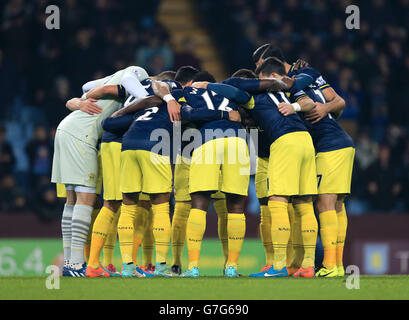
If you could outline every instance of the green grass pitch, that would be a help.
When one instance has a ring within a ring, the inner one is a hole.
[[[51,290],[46,288],[46,277],[0,277],[0,300],[11,299],[101,299],[174,300],[200,300],[204,299],[215,300],[221,299],[232,300],[317,299],[350,299],[354,300],[367,299],[409,299],[409,276],[360,276],[360,289],[350,290],[346,288],[345,278],[319,279],[321,278],[307,279],[284,278],[278,279],[255,279],[244,276],[236,279],[226,279],[222,277],[202,277],[198,279],[159,278],[141,279],[135,278],[131,279],[113,278],[106,279],[60,278],[60,290]]]

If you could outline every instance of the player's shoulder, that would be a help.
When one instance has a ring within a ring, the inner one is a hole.
[[[144,68],[137,66],[130,66],[124,69],[123,68],[124,74],[129,73],[130,73],[134,75],[138,78],[139,81],[141,81],[145,80],[149,78],[149,76],[147,72]]]

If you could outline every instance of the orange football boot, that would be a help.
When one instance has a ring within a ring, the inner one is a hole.
[[[96,269],[95,269],[90,266],[88,266],[86,270],[86,277],[110,277],[110,274],[101,266],[100,266]]]
[[[293,277],[313,278],[315,275],[314,266],[313,268],[312,266],[305,269],[304,270],[301,266],[298,270],[298,271],[293,274]]]

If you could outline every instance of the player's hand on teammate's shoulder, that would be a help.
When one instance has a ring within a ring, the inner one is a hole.
[[[285,76],[281,79],[287,86],[287,90],[289,90],[293,86],[295,81],[295,77],[291,77]]]
[[[308,62],[304,60],[300,59],[298,59],[294,64],[294,70],[296,71],[310,66]]]
[[[171,100],[167,102],[167,107],[171,122],[180,121],[181,119],[180,113],[181,107],[181,105],[175,100]]]
[[[307,120],[312,122],[313,124],[316,123],[321,120],[328,115],[328,111],[326,105],[318,102],[316,102],[315,105],[315,107],[310,111],[306,113],[305,118]]]
[[[282,102],[278,105],[278,108],[279,112],[285,116],[288,116],[295,113],[295,111],[294,106],[288,103]]]
[[[210,82],[205,81],[202,81],[198,82],[194,82],[192,85],[192,87],[197,88],[207,89],[207,87],[209,83]]]
[[[229,111],[229,120],[232,121],[237,122],[241,122],[241,117],[239,112],[234,110],[230,110],[232,111]]]
[[[87,113],[91,115],[98,114],[102,113],[103,109],[95,103],[98,101],[95,99],[89,98],[91,99],[82,100],[80,103],[80,110]]]

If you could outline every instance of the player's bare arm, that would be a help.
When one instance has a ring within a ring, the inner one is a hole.
[[[138,111],[156,106],[157,106],[163,103],[162,99],[160,97],[154,96],[150,96],[146,97],[137,99],[127,106],[117,111],[110,116],[112,117],[116,117],[128,114],[134,113]]]
[[[159,81],[153,81],[152,84],[152,88],[156,96],[160,97],[163,100],[167,102],[167,106],[171,122],[180,121],[181,119],[180,113],[181,105],[172,97],[170,87],[167,83]]]
[[[91,115],[98,114],[102,113],[102,108],[95,103],[98,100],[94,99],[84,99],[86,100],[79,98],[73,98],[69,100],[68,100],[66,104],[66,107],[71,111],[81,110],[82,111],[87,113]]]
[[[296,102],[291,104],[283,102],[278,105],[278,109],[284,116],[288,116],[297,112],[308,112],[314,109],[315,105],[315,102],[311,99],[306,96],[301,98]]]
[[[337,94],[333,88],[330,87],[323,90],[322,92],[325,98],[328,102],[324,104],[320,103],[316,103],[316,108],[306,114],[306,119],[312,122],[313,124],[319,121],[325,117],[330,113],[336,118],[340,117],[345,107],[345,100]]]

